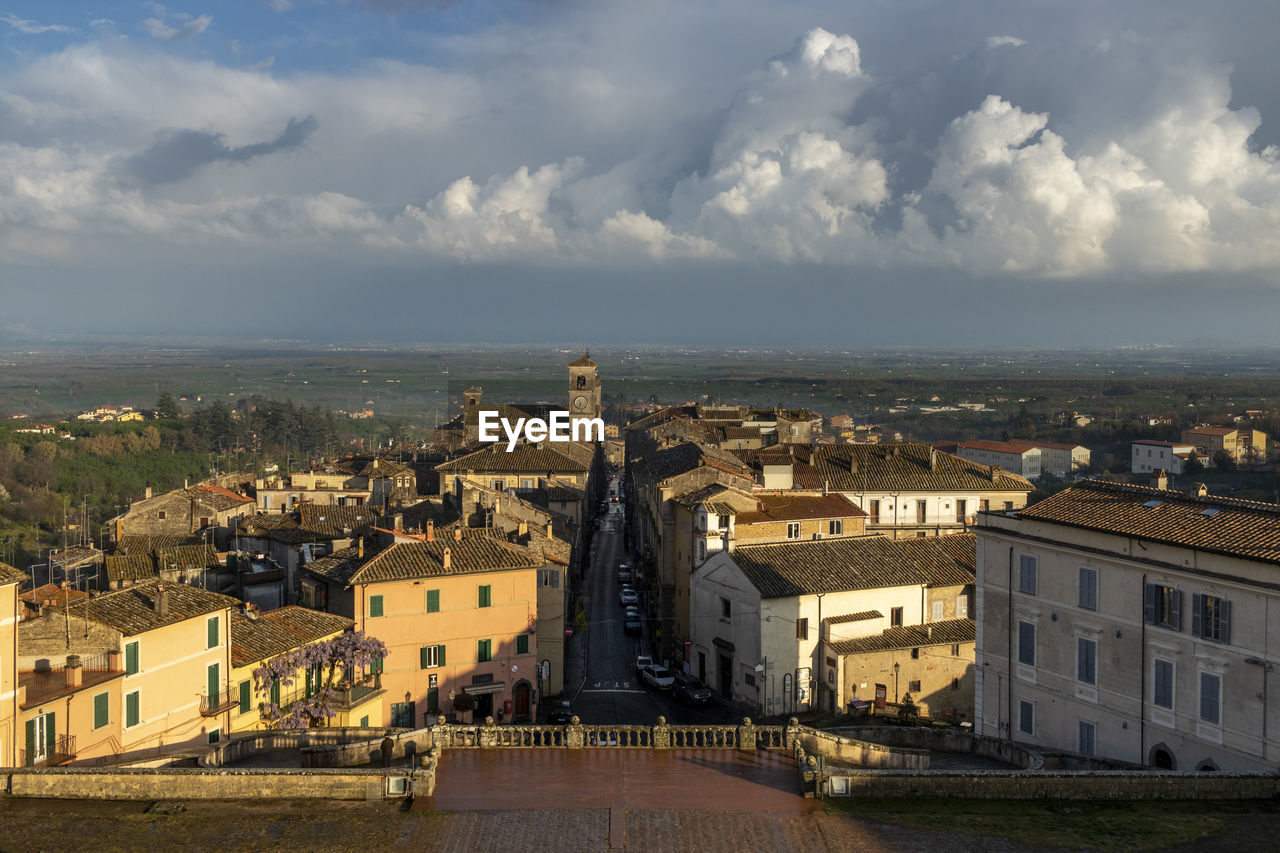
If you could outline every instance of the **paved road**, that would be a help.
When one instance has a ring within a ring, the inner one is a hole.
[[[676,724],[739,722],[742,714],[717,703],[700,708],[675,702],[669,694],[647,688],[639,681],[634,665],[637,654],[651,654],[648,638],[653,634],[648,624],[642,638],[624,634],[623,621],[624,610],[619,601],[618,565],[624,562],[622,526],[625,518],[622,503],[611,503],[608,514],[596,536],[595,555],[584,577],[584,595],[589,625],[583,639],[586,646],[585,680],[576,685],[566,685],[566,695],[574,699],[574,712],[586,723],[653,723],[659,715]],[[610,484],[616,488],[616,479]]]

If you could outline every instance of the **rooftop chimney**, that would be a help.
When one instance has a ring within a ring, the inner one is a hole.
[[[435,542],[435,535],[434,520],[428,519],[426,526],[426,542]]]
[[[1191,486],[1190,494],[1194,497],[1207,497],[1208,493],[1207,486],[1203,483],[1196,482]]]
[[[526,521],[522,520],[519,523],[517,532],[518,536],[523,537],[528,534],[528,525]]]
[[[931,640],[932,636],[933,625],[926,625],[926,638]]]
[[[70,654],[66,656],[64,671],[65,685],[69,688],[79,688],[82,684],[82,664],[81,657],[77,654]]]
[[[855,474],[858,472],[858,460],[856,451],[851,448],[850,453],[850,463],[849,467],[850,473]]]
[[[1153,473],[1152,482],[1152,487],[1157,489],[1164,490],[1168,490],[1168,480],[1167,473],[1162,469],[1158,469]]]
[[[188,488],[189,486],[189,480],[186,478],[184,478],[184,490]]]
[[[148,500],[152,498],[152,487],[149,481],[146,485],[144,495],[144,499]]]
[[[451,549],[448,547],[444,547],[442,555],[442,562],[443,568],[447,570],[451,568]]]
[[[546,538],[553,538],[553,523],[549,520],[546,525]]]
[[[169,614],[169,591],[163,582],[157,584],[156,591],[153,601],[153,605],[156,615],[162,618],[166,618]]]
[[[358,552],[357,554],[358,558],[363,559],[364,555],[364,538],[365,537],[361,536],[358,541]]]
[[[992,465],[990,468],[990,478],[992,482],[995,482],[1001,471],[1001,467],[997,465]]]
[[[936,471],[937,465],[937,450],[931,447],[930,452],[929,463],[930,471]]]
[[[393,516],[393,529],[397,532],[403,532],[403,514],[398,513]]]
[[[461,542],[463,537],[461,525],[454,530],[454,538],[453,536],[455,542]]]

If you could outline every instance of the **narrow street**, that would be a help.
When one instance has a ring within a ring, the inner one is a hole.
[[[641,637],[626,635],[623,626],[624,609],[619,600],[618,566],[626,560],[623,551],[624,504],[610,502],[608,512],[595,537],[595,552],[583,582],[589,627],[582,638],[586,648],[585,679],[574,685],[566,685],[566,696],[572,699],[574,711],[585,723],[653,723],[660,714],[673,723],[727,723],[740,721],[742,714],[714,701],[709,705],[693,706],[674,700],[670,693],[646,687],[640,680],[635,668],[636,655],[653,653],[649,643],[652,632],[648,623]],[[610,482],[611,489],[618,489],[615,476]]]

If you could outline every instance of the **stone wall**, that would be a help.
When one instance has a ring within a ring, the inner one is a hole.
[[[862,796],[882,798],[927,798],[1105,800],[1208,800],[1273,799],[1280,795],[1280,775],[1254,775],[1165,771],[1023,772],[984,771],[959,774],[892,771],[872,772],[860,771],[846,772],[827,770],[822,781],[824,796]]]
[[[169,768],[151,769],[104,768],[40,768],[5,770],[7,792],[14,796],[69,799],[150,800],[245,799],[333,799],[356,800],[384,798],[385,775],[403,776],[405,771],[363,770],[314,770]]]
[[[925,749],[890,746],[857,739],[848,736],[802,727],[797,741],[806,753],[820,756],[829,761],[860,768],[907,770],[925,771],[929,766],[929,754]]]
[[[899,748],[968,754],[990,759],[1021,769],[1040,769],[1044,763],[1043,757],[1038,753],[1012,742],[975,735],[965,730],[904,726],[865,726],[831,729],[831,733],[870,741]]]

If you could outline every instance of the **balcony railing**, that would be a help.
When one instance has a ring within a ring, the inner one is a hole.
[[[335,707],[350,710],[373,695],[382,691],[380,674],[373,674],[364,681],[337,691],[334,701]]]
[[[47,748],[42,751],[31,752],[25,749],[20,750],[21,765],[26,767],[45,766],[55,766],[67,763],[76,758],[76,735],[61,734],[55,736],[52,750]]]
[[[213,694],[204,694],[201,698],[201,716],[213,716],[237,707],[239,703],[238,695],[235,689],[229,688]]]
[[[67,656],[73,661],[78,660],[78,665],[69,666],[64,661],[38,660],[34,669],[18,672],[18,682],[26,688],[26,696],[24,704],[28,706],[93,685],[122,674],[118,655],[100,654],[96,655],[75,655]]]

